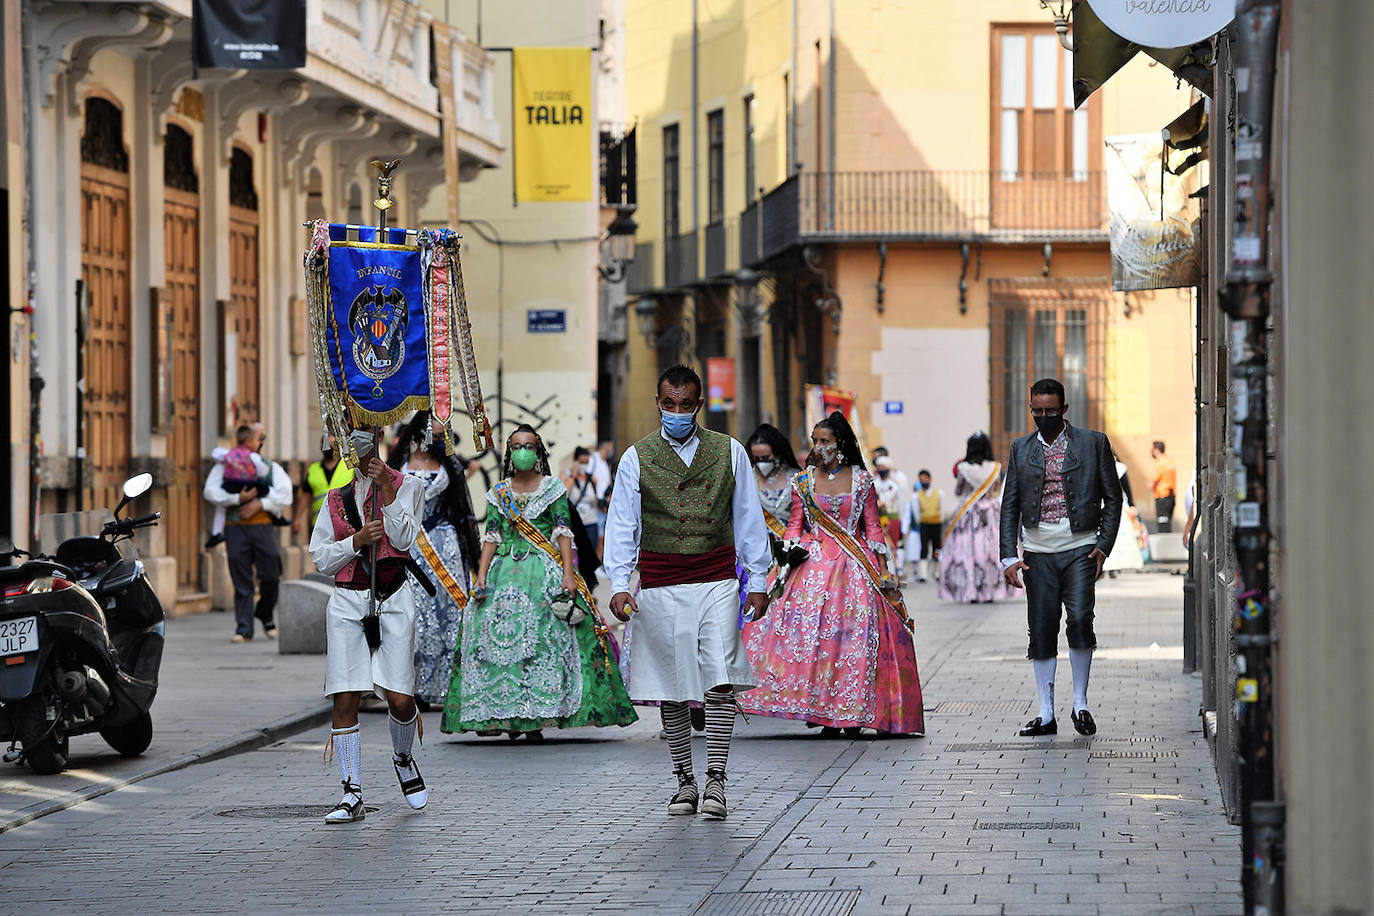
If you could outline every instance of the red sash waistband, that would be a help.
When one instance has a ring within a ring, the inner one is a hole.
[[[648,588],[716,582],[736,577],[734,545],[728,544],[713,549],[705,554],[693,555],[658,553],[641,550],[639,560],[641,587]]]

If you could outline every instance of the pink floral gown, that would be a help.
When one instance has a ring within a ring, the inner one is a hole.
[[[741,695],[741,705],[747,713],[803,720],[831,727],[865,726],[889,733],[920,734],[924,732],[922,700],[913,639],[899,615],[875,588],[859,562],[850,558],[837,541],[815,523],[794,479],[792,512],[785,538],[806,548],[809,558],[791,574],[780,598],[772,603],[765,618],[745,624],[745,645],[759,685]],[[880,524],[872,476],[855,467],[851,493],[834,496],[816,494],[816,503],[859,541],[871,562],[888,551]]]

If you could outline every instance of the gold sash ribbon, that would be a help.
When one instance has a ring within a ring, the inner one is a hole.
[[[857,562],[870,580],[872,586],[909,630],[914,630],[914,624],[906,611],[903,598],[898,590],[886,590],[882,584],[883,576],[856,538],[818,504],[814,491],[814,472],[808,469],[797,476],[796,480],[798,489],[805,503],[809,508],[812,519],[837,542],[849,557]]]
[[[994,462],[993,470],[984,482],[966,501],[956,513],[944,531],[944,536],[947,537],[961,517],[967,511],[981,499],[1000,478],[1002,469],[1000,462]]]
[[[422,529],[418,534],[416,543],[421,553],[445,589],[460,609],[465,608],[468,602],[468,597],[443,563],[438,553]]]
[[[786,526],[779,520],[765,509],[763,512],[765,522],[772,533],[780,539],[785,539],[786,531]]]
[[[507,520],[528,543],[546,555],[561,569],[562,557],[560,552],[537,527],[524,517],[516,503],[508,481],[501,481],[492,489],[497,498],[497,506]],[[576,580],[578,592],[586,602],[591,614],[595,631],[603,647],[607,669],[610,670],[610,650],[607,637],[609,632],[599,612],[594,596],[580,573],[575,568],[572,572]]]

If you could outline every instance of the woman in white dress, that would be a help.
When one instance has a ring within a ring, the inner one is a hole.
[[[1116,471],[1121,482],[1124,496],[1121,521],[1113,548],[1102,568],[1114,577],[1120,569],[1142,569],[1148,549],[1143,527],[1134,504],[1126,465],[1113,453]]]

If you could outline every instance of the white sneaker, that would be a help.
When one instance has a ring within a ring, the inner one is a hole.
[[[340,801],[324,818],[326,824],[341,824],[359,821],[365,818],[365,812],[360,787],[349,783],[344,782],[344,795]]]
[[[413,756],[407,755],[393,755],[393,761],[400,787],[407,804],[414,810],[423,809],[427,803],[427,788]]]

